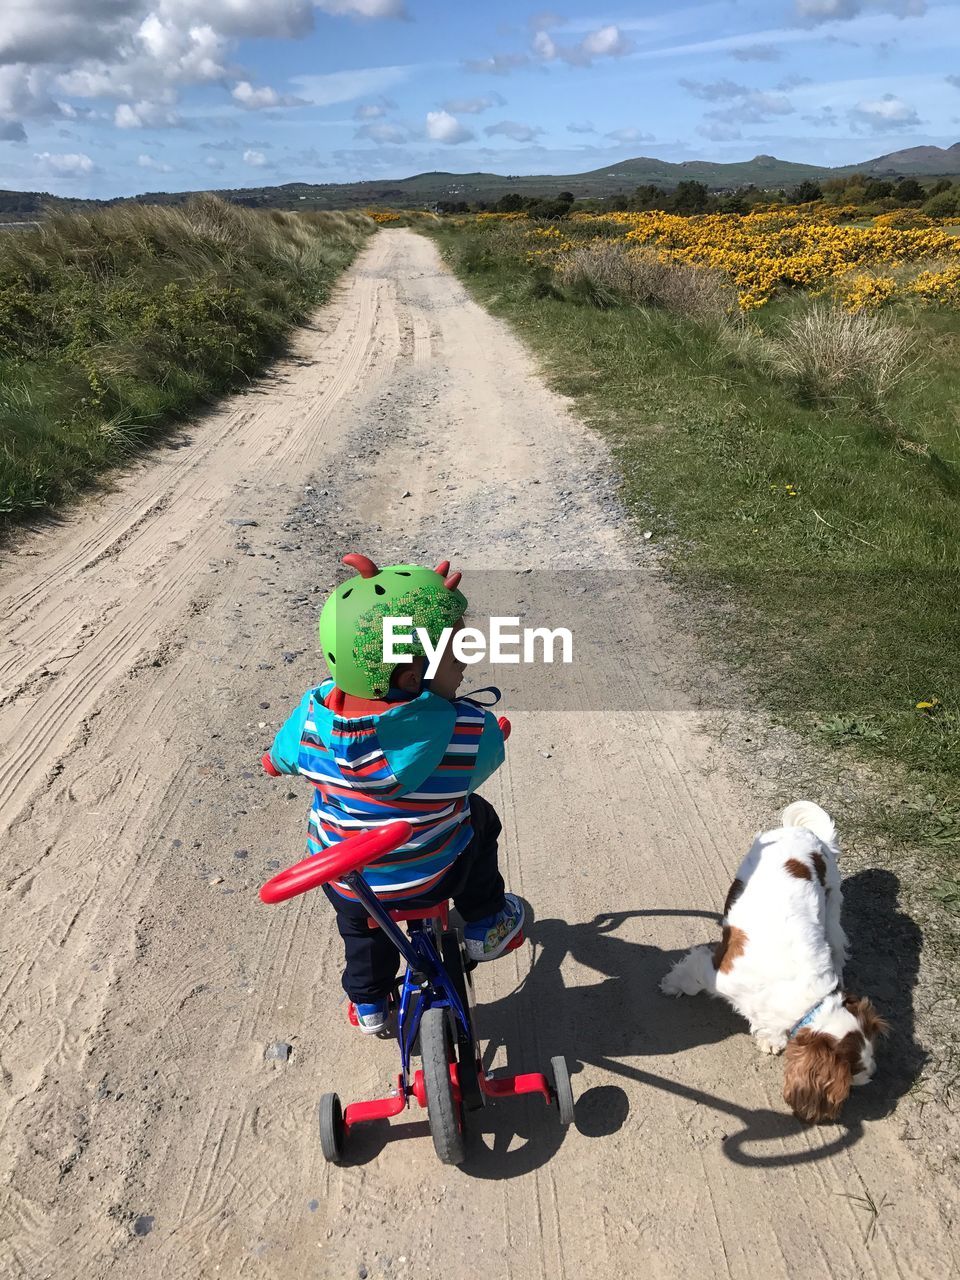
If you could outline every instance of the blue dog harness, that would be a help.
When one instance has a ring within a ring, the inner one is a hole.
[[[793,1039],[802,1028],[811,1025],[812,1023],[827,1001],[840,990],[839,983],[815,1004],[802,1018],[797,1021],[788,1033],[788,1039]]]

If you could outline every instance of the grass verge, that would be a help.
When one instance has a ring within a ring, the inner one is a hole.
[[[434,233],[445,257],[485,305],[510,321],[537,353],[554,388],[575,400],[583,417],[608,436],[622,471],[625,497],[636,522],[663,543],[671,569],[693,588],[708,617],[705,632],[777,718],[831,748],[847,748],[866,759],[896,762],[898,785],[883,816],[884,829],[932,852],[930,890],[951,911],[960,911],[960,393],[960,313],[914,309],[895,317],[886,338],[871,315],[852,334],[833,311],[834,331],[825,343],[811,298],[797,294],[752,315],[748,323],[672,306],[668,289],[658,305],[637,305],[609,270],[585,283],[575,261],[564,276],[529,262],[514,232],[472,231],[468,226]],[[812,321],[817,341],[801,360],[798,347]],[[682,282],[678,296],[704,294]],[[874,371],[878,350],[888,363]]]
[[[256,374],[280,348],[290,328],[326,297],[330,287],[375,225],[356,213],[259,213],[242,210],[207,195],[178,208],[127,207],[55,218],[36,231],[5,234],[0,241],[0,527],[72,498],[99,472],[116,465],[153,440],[164,427]]]

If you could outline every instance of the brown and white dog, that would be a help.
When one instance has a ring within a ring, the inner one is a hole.
[[[786,1049],[784,1099],[799,1118],[810,1123],[836,1120],[852,1086],[866,1084],[874,1073],[876,1039],[889,1029],[869,1000],[844,993],[842,982],[848,943],[840,923],[842,897],[835,826],[824,810],[810,801],[799,801],[785,808],[778,828],[759,835],[737,872],[725,902],[722,938],[717,947],[699,946],[678,961],[660,983],[663,994],[678,996],[704,991],[724,997],[748,1022],[760,1051],[776,1054]]]

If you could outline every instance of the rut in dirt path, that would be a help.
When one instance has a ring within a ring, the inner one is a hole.
[[[772,818],[735,791],[675,674],[689,672],[697,654],[675,631],[655,565],[627,539],[606,450],[541,383],[519,342],[469,300],[425,238],[380,231],[285,363],[63,522],[25,542],[0,573],[0,605],[8,619],[0,660],[0,829],[4,834],[2,919],[0,1272],[15,1277],[340,1277],[357,1273],[420,1280],[463,1275],[548,1276],[945,1277],[956,1264],[943,1190],[906,1142],[896,1070],[852,1101],[842,1125],[808,1131],[783,1111],[780,1063],[757,1057],[741,1023],[720,1004],[664,1001],[656,983],[684,947],[711,937],[729,879],[754,829]],[[504,819],[502,861],[509,886],[532,903],[531,945],[479,974],[480,1025],[491,1065],[532,1070],[560,1051],[577,1064],[578,1130],[564,1137],[536,1102],[491,1108],[462,1171],[438,1167],[421,1119],[359,1136],[351,1165],[334,1170],[321,1159],[313,1107],[327,1087],[352,1099],[381,1093],[395,1071],[393,1046],[355,1036],[339,1002],[339,942],[327,903],[318,893],[269,911],[255,897],[262,879],[301,856],[307,794],[260,779],[255,762],[294,700],[321,677],[311,627],[347,549],[381,560],[454,558],[476,611],[513,600],[524,617],[567,611],[583,660],[545,679],[497,669],[514,727],[506,765],[484,790]],[[287,1063],[263,1058],[276,1040],[293,1046]]]

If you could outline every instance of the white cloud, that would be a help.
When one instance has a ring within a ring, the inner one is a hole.
[[[870,10],[886,12],[902,18],[921,16],[928,10],[926,0],[795,0],[795,11],[800,20],[811,25],[825,22],[851,20]]]
[[[159,161],[150,155],[142,154],[138,156],[137,164],[141,168],[163,173],[168,173],[172,172],[171,166]]]
[[[4,122],[0,121],[0,141],[15,142],[21,142],[26,141],[27,136],[24,127],[20,121],[10,121]]]
[[[338,16],[348,16],[369,19],[402,18],[407,16],[405,6],[401,0],[313,0],[317,7],[326,13]]]
[[[396,124],[386,121],[373,121],[359,127],[355,132],[355,137],[359,139],[364,138],[381,144],[398,145],[405,143],[409,140],[406,130]]]
[[[710,82],[703,82],[681,78],[678,83],[694,96],[707,101],[713,101],[732,100],[746,96],[751,92],[747,87],[726,79]]]
[[[240,105],[248,110],[260,110],[284,107],[292,107],[306,105],[305,100],[291,96],[279,94],[276,90],[269,86],[255,87],[248,81],[243,80],[237,83],[232,91],[232,97]]]
[[[117,106],[114,113],[114,122],[117,128],[126,129],[175,127],[180,123],[179,114],[164,102],[152,102],[143,100],[132,104],[122,103]]]
[[[654,135],[643,131],[635,127],[624,127],[607,133],[605,136],[621,143],[628,144],[644,142],[643,143],[656,141]]]
[[[699,135],[711,141],[724,142],[737,140],[742,137],[741,130],[735,125],[718,121],[708,121],[696,128]]]
[[[567,125],[567,131],[576,134],[593,134],[597,132],[595,126],[589,122],[581,122],[583,123],[572,122]]]
[[[731,56],[738,61],[745,62],[755,61],[764,62],[771,62],[778,61],[781,57],[781,53],[778,47],[770,43],[755,43],[730,49]]]
[[[302,97],[314,105],[325,106],[348,102],[389,89],[409,78],[417,68],[413,66],[386,66],[334,72],[326,74],[294,76],[290,81],[297,89]]]
[[[34,159],[49,172],[62,177],[78,177],[90,175],[96,172],[96,166],[91,157],[83,153],[61,154],[52,154],[48,152],[33,155]]]
[[[576,44],[560,44],[544,29],[537,30],[531,45],[535,56],[546,63],[559,60],[575,66],[590,66],[595,59],[610,57],[622,57],[634,48],[633,42],[624,35],[618,26],[611,24],[589,32]]]
[[[359,105],[354,112],[354,118],[361,121],[375,120],[385,116],[389,110],[394,108],[396,104],[382,98],[379,102]]]
[[[280,106],[282,102],[281,96],[276,90],[269,86],[255,88],[250,81],[239,81],[232,90],[232,98],[246,109],[257,110]]]
[[[230,61],[238,40],[259,37],[302,37],[312,29],[317,8],[328,14],[375,20],[406,17],[403,0],[0,0],[0,71],[8,78],[12,73],[33,78],[34,98],[47,98],[42,113],[36,100],[28,112],[21,104],[18,116],[0,111],[0,125],[25,116],[57,115],[52,89],[68,98],[110,99],[118,128],[165,127],[178,123],[174,109],[179,91],[197,85],[224,85],[239,78]],[[235,102],[252,110],[297,104],[292,100],[241,79],[233,92]],[[359,87],[347,97],[337,96],[338,102],[382,86],[383,70],[364,80],[364,73],[339,73],[342,86],[349,80]],[[337,79],[317,77],[331,88]]]
[[[427,112],[426,121],[426,131],[429,138],[434,141],[446,144],[457,144],[473,139],[474,134],[453,115],[444,110]]]
[[[694,96],[708,102],[726,102],[731,105],[706,112],[709,122],[699,132],[713,140],[721,140],[721,133],[734,137],[740,137],[737,126],[747,123],[753,124],[766,122],[773,118],[793,114],[796,108],[784,92],[754,90],[725,78],[709,83],[682,78],[678,83]]]
[[[856,130],[868,130],[875,133],[895,132],[916,127],[922,123],[914,107],[893,94],[885,94],[880,99],[859,101],[848,113],[851,124]]]
[[[481,74],[488,74],[507,75],[512,71],[528,64],[530,60],[526,54],[506,53],[499,53],[488,57],[479,59],[466,59],[463,64],[466,70]]]
[[[259,150],[249,149],[243,152],[243,162],[249,166],[258,168],[267,166],[267,158],[264,152]]]
[[[581,43],[581,47],[584,53],[590,57],[619,57],[630,51],[632,44],[615,25],[608,25],[586,35]]]
[[[484,133],[488,136],[502,135],[519,142],[529,142],[543,134],[544,129],[523,123],[507,120],[484,128]]]
[[[443,109],[453,114],[478,114],[495,106],[504,106],[506,101],[499,93],[493,92],[486,95],[469,98],[460,98],[450,99],[442,103]]]
[[[552,38],[546,30],[538,30],[535,35],[532,42],[532,46],[535,54],[539,57],[545,60],[552,60],[558,56],[558,47]]]
[[[955,88],[960,89],[960,75],[951,74],[946,76],[946,81]]]
[[[62,115],[62,109],[49,93],[45,77],[36,69],[20,64],[0,67],[0,124],[6,127],[12,135],[18,135],[23,129],[22,121],[26,119],[52,119]]]
[[[830,105],[823,105],[818,111],[802,116],[804,121],[817,127],[836,128],[840,122],[835,110]]]

